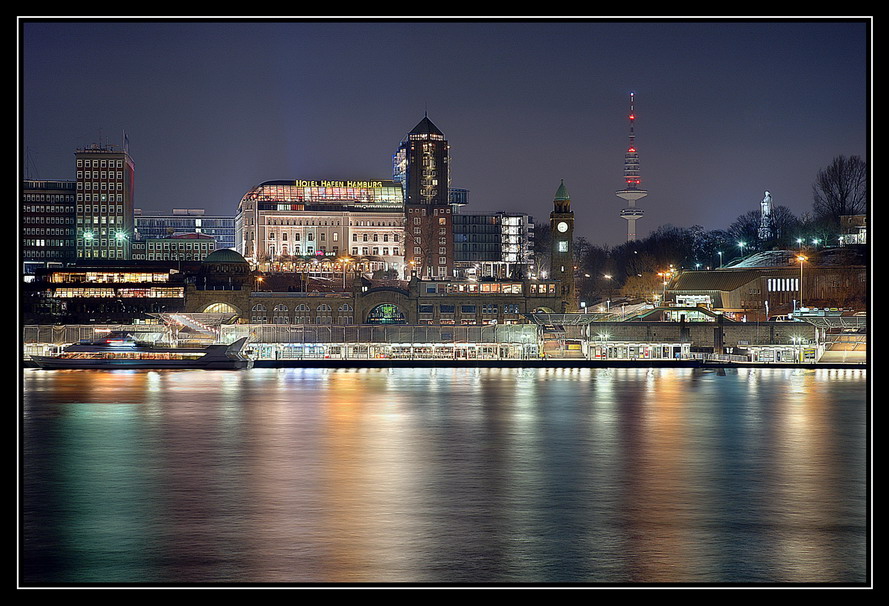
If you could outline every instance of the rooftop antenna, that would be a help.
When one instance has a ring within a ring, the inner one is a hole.
[[[25,178],[29,180],[33,178],[35,179],[39,179],[39,173],[37,169],[36,163],[34,162],[30,148],[26,148],[25,169]],[[32,168],[34,176],[32,178]]]

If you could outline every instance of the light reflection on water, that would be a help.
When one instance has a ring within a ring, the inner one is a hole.
[[[724,374],[688,369],[255,369],[245,372],[167,371],[24,371],[22,580],[35,583],[595,583],[860,583],[866,581],[866,371],[736,370]]]

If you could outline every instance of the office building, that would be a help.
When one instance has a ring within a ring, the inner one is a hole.
[[[23,275],[31,276],[37,267],[59,267],[74,261],[76,257],[75,244],[75,219],[76,183],[72,181],[27,179],[23,181],[21,193],[21,244],[20,249]]]
[[[163,261],[201,261],[217,249],[217,244],[214,238],[207,234],[191,232],[173,234],[169,236],[157,238],[140,238],[133,243],[132,254],[134,260]]]
[[[135,213],[135,227],[137,239],[165,238],[177,234],[191,233],[202,234],[212,237],[216,243],[216,248],[236,248],[235,229],[235,221],[233,216],[208,215],[204,209],[194,208],[174,208],[172,212],[148,211],[136,208]]]
[[[487,277],[504,278],[519,278],[530,274],[533,261],[534,227],[533,218],[527,214],[498,211],[492,213],[478,212],[453,214],[452,219],[453,227],[455,270],[458,276],[483,278]]]
[[[134,164],[126,148],[121,150],[113,146],[98,144],[75,151],[76,172],[76,256],[78,260],[123,260],[131,258],[131,249],[134,232]]]

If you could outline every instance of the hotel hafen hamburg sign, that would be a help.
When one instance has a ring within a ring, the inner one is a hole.
[[[294,185],[298,187],[320,187],[325,188],[338,187],[361,188],[375,188],[384,186],[384,181],[339,181],[317,180],[295,180]]]

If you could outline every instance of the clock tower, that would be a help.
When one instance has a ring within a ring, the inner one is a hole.
[[[573,311],[577,310],[574,270],[573,234],[574,228],[574,214],[570,207],[570,197],[562,180],[555,196],[553,204],[554,208],[550,215],[551,238],[550,279],[560,280],[560,292],[562,300],[562,312]]]

